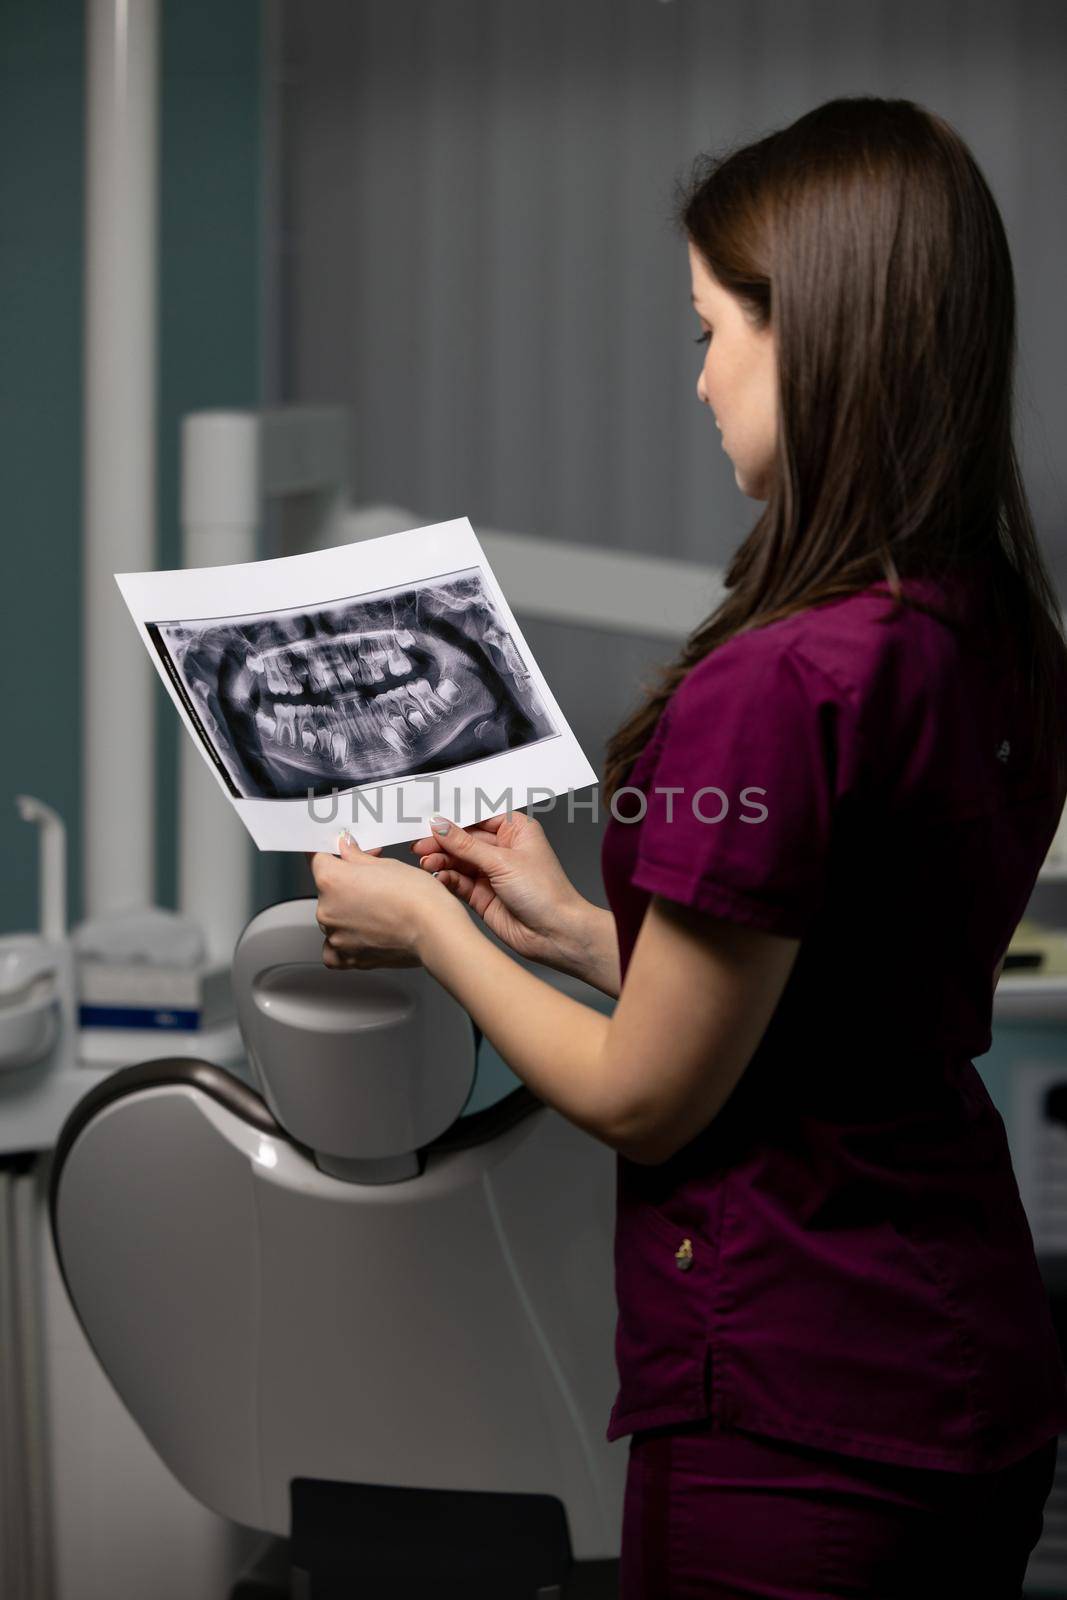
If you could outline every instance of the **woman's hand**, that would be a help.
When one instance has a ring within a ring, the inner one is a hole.
[[[547,839],[540,822],[520,811],[491,817],[466,829],[449,822],[446,832],[414,841],[411,846],[426,873],[437,873],[437,881],[478,914],[493,933],[520,956],[566,972],[579,972],[583,964],[584,913],[595,911],[574,888]]]
[[[317,920],[324,937],[323,964],[334,969],[419,966],[418,942],[430,919],[454,916],[459,909],[439,882],[396,859],[379,860],[381,846],[365,851],[345,832],[339,840],[340,858],[322,851],[307,856],[318,893]]]

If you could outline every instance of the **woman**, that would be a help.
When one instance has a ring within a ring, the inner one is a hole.
[[[1042,1518],[1067,1409],[1064,1371],[1000,1119],[971,1060],[989,1047],[993,988],[1067,797],[1067,653],[1012,444],[1013,281],[1002,221],[974,160],[948,124],[906,100],[835,100],[723,160],[701,160],[679,201],[705,355],[696,394],[713,412],[742,493],[767,504],[726,572],[726,595],[608,745],[603,866],[610,911],[588,904],[569,884],[538,823],[519,813],[415,841],[421,873],[353,845],[313,858],[328,967],[423,962],[540,1099],[617,1151],[618,1392],[607,1437],[630,1436],[621,1564],[622,1600],[691,1596],[1017,1597]],[[514,952],[579,976],[619,1000],[610,1019],[541,982],[483,936],[467,906]]]

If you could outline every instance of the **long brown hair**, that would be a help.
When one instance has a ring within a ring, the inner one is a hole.
[[[990,566],[990,623],[1013,629],[1016,689],[1033,702],[1036,751],[1052,750],[1061,782],[1067,770],[1055,677],[1067,662],[1059,604],[1038,544],[1013,441],[1013,388],[1016,339],[1013,271],[1006,236],[993,196],[965,143],[945,121],[909,100],[863,96],[831,99],[785,128],[725,154],[697,156],[688,179],[676,185],[674,222],[757,329],[775,323],[779,412],[776,457],[766,508],[727,565],[722,603],[696,627],[640,704],[607,742],[603,792],[609,803],[651,735],[670,696],[694,664],[734,635],[885,581],[897,603],[933,610],[900,589],[901,578]]]

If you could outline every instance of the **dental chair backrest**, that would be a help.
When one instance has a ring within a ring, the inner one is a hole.
[[[276,1121],[297,1141],[311,1151],[319,1168],[335,1177],[362,1183],[395,1182],[419,1172],[419,1151],[455,1122],[471,1093],[476,1067],[475,1035],[469,1015],[422,967],[337,970],[322,965],[323,936],[315,919],[316,901],[306,898],[272,906],[252,919],[237,942],[233,966],[233,987],[239,1022],[255,1078]]]
[[[420,1489],[479,1496],[487,1529],[512,1495],[559,1502],[575,1559],[595,1561],[617,1556],[627,1457],[603,1435],[615,1391],[613,1245],[615,1155],[519,1085],[499,1101],[463,1115],[474,1056],[471,1021],[421,968],[342,973],[321,967],[321,940],[310,899],[275,907],[252,920],[238,944],[233,987],[262,1093],[212,1063],[180,1058],[145,1061],[112,1074],[81,1099],[63,1126],[52,1165],[50,1207],[57,1262],[88,1341],[130,1414],[180,1484],[222,1517],[283,1537],[298,1527],[294,1484],[368,1496]],[[657,1226],[649,1237],[648,1280],[676,1267]]]

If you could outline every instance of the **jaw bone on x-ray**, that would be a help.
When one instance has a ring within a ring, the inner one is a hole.
[[[288,799],[461,765],[529,743],[554,732],[528,670],[474,568],[441,580],[306,610],[257,616],[147,624],[157,649],[171,658],[189,694],[199,720],[237,794],[247,798]]]
[[[598,780],[562,714],[511,612],[467,518],[305,554],[225,566],[115,575],[118,585],[166,689],[218,784],[261,849],[306,850],[333,848],[339,826],[349,824],[364,848],[417,838],[433,810],[443,810],[462,825],[592,785]]]

